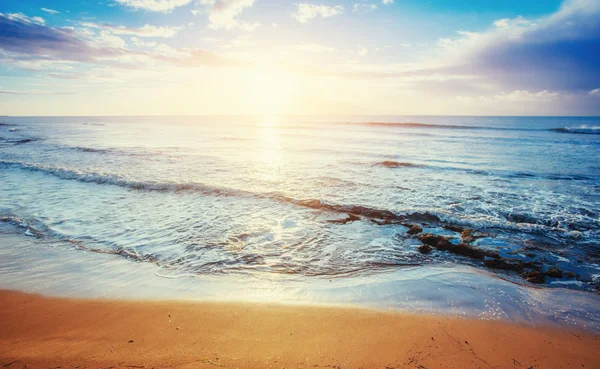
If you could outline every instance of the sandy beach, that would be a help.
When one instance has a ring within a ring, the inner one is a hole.
[[[90,300],[50,298],[3,290],[0,294],[1,335],[0,340],[0,365],[4,368],[201,368],[219,367],[232,368],[439,368],[600,368],[600,338],[597,334],[548,328],[518,326],[505,323],[440,316],[422,316],[362,309],[327,307],[306,307],[281,305],[183,302]]]

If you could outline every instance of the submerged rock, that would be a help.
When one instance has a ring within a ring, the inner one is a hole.
[[[350,222],[356,221],[362,219],[358,216],[353,214],[348,214],[348,217],[344,219],[332,220],[328,221],[331,223],[342,224],[346,224]]]
[[[407,230],[407,234],[412,235],[418,234],[422,232],[422,227],[421,227],[418,225],[410,225],[410,227],[408,231]]]
[[[520,262],[514,263],[510,262],[503,258],[492,258],[484,260],[484,265],[489,268],[503,270],[521,271],[525,268]]]
[[[540,284],[545,283],[545,275],[540,271],[536,270],[532,270],[532,271],[523,272],[521,275],[524,279],[531,283]]]
[[[453,232],[462,233],[464,230],[464,228],[458,226],[452,225],[445,225],[442,227]]]
[[[554,266],[545,272],[545,275],[549,277],[556,278],[562,278],[563,276],[563,271]]]
[[[424,244],[418,247],[418,251],[422,254],[428,254],[432,251],[432,247],[426,244]]]
[[[566,272],[566,274],[567,277],[577,279],[578,277],[578,276],[575,272],[570,271]]]

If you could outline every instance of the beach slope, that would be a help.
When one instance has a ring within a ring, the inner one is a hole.
[[[359,309],[273,305],[187,302],[86,300],[50,298],[9,291],[0,291],[0,367],[9,369],[28,368],[215,368],[428,368],[600,368],[600,337],[592,333],[520,326],[503,323],[438,316],[423,316]]]

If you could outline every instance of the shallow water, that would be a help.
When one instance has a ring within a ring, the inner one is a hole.
[[[600,281],[600,118],[476,117],[351,117],[153,117],[1,118],[0,126],[0,216],[14,232],[30,236],[42,242],[61,242],[94,259],[104,254],[138,263],[125,263],[128,273],[147,274],[146,263],[155,271],[151,277],[251,278],[264,281],[285,280],[311,284],[332,280],[379,280],[414,272],[465,265],[518,285],[530,285],[518,273],[486,268],[482,260],[438,250],[426,255],[417,252],[421,242],[406,232],[412,224],[421,226],[424,232],[451,237],[451,243],[461,243],[459,228],[471,229],[479,237],[471,246],[495,252],[510,262],[535,265],[542,273],[554,267],[563,271],[563,278],[546,277],[543,286],[579,289],[595,295]],[[343,222],[351,214],[361,219]]]

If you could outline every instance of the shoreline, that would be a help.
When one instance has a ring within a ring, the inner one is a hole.
[[[18,292],[2,290],[0,296],[1,335],[0,340],[0,364],[5,368],[95,367],[130,368],[172,367],[183,368],[223,367],[236,368],[294,368],[317,367],[354,368],[547,368],[600,368],[600,336],[589,332],[543,327],[536,328],[504,322],[462,319],[456,317],[414,314],[357,308],[218,302],[101,300],[45,297]]]
[[[588,292],[556,288],[535,288],[524,286],[468,266],[428,266],[404,268],[389,272],[342,279],[318,279],[247,278],[236,276],[184,276],[172,278],[158,276],[161,269],[150,263],[134,263],[126,259],[107,254],[87,253],[61,242],[52,243],[15,232],[14,226],[0,222],[0,289],[13,290],[53,297],[158,301],[185,300],[202,302],[287,304],[293,306],[303,305],[319,307],[327,306],[372,309],[412,314],[434,315],[496,320],[532,326],[539,324],[585,330],[595,333],[600,332],[600,317],[595,307],[600,301],[600,296]]]

